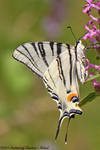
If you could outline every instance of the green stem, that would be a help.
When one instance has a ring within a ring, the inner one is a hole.
[[[100,77],[100,74],[96,74],[98,75],[94,75],[93,77],[87,79],[85,83],[86,83],[95,79],[99,77]]]

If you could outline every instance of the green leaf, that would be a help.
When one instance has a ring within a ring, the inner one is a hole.
[[[93,101],[97,96],[100,96],[100,95],[98,95],[94,92],[91,93],[80,101],[79,106],[82,106],[89,102]]]
[[[85,83],[86,83],[95,79],[99,77],[100,77],[100,74],[96,74],[98,75],[94,75],[93,77],[87,79]]]

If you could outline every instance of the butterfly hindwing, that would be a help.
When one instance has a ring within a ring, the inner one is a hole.
[[[53,89],[50,93],[52,97],[55,97],[51,94],[54,93],[59,97],[61,98],[63,97],[68,93],[72,91],[79,93],[78,92],[78,84],[76,70],[76,66],[75,53],[74,55],[73,50],[70,54],[70,56],[69,55],[69,53],[67,49],[66,51],[65,51],[55,58],[48,68],[44,75],[44,78],[48,79],[47,80],[48,85]],[[70,57],[71,56],[72,61],[70,66]],[[56,97],[55,98],[56,100]]]

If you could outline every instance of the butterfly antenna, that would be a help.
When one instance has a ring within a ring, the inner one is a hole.
[[[67,26],[68,30],[69,28],[75,40],[76,41],[77,41],[76,37],[73,31],[71,26]]]
[[[79,40],[83,38],[88,32],[85,32],[84,34],[80,36]]]
[[[59,134],[61,124],[62,120],[62,117],[59,121],[56,133],[55,140],[55,142]]]
[[[65,144],[67,144],[68,131],[71,118],[72,117],[69,117],[67,127],[65,138]]]

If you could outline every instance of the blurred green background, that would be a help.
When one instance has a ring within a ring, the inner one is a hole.
[[[65,134],[67,123],[67,119],[64,120],[59,136],[56,143],[55,143],[54,139],[58,123],[59,115],[56,104],[50,97],[41,80],[23,65],[16,61],[12,57],[12,53],[17,46],[25,42],[51,40],[66,43],[74,44],[75,40],[70,32],[67,28],[68,25],[71,25],[76,36],[78,38],[85,33],[84,25],[89,19],[86,15],[81,12],[85,3],[85,0],[23,0],[0,0],[0,82],[0,145],[4,145],[23,146],[23,145],[34,146],[40,145],[45,146],[49,146],[49,150],[60,150],[64,149],[73,150],[100,150],[100,102],[99,97],[92,102],[87,104],[86,106],[82,107],[84,112],[82,116],[76,116],[71,122],[69,130],[68,139],[68,143],[66,146],[64,143]],[[88,83],[84,85],[80,85],[80,95],[82,99],[85,96],[94,91],[92,83]],[[85,55],[90,59],[92,63],[100,64],[100,60],[96,60],[97,53],[94,51],[90,51]]]

